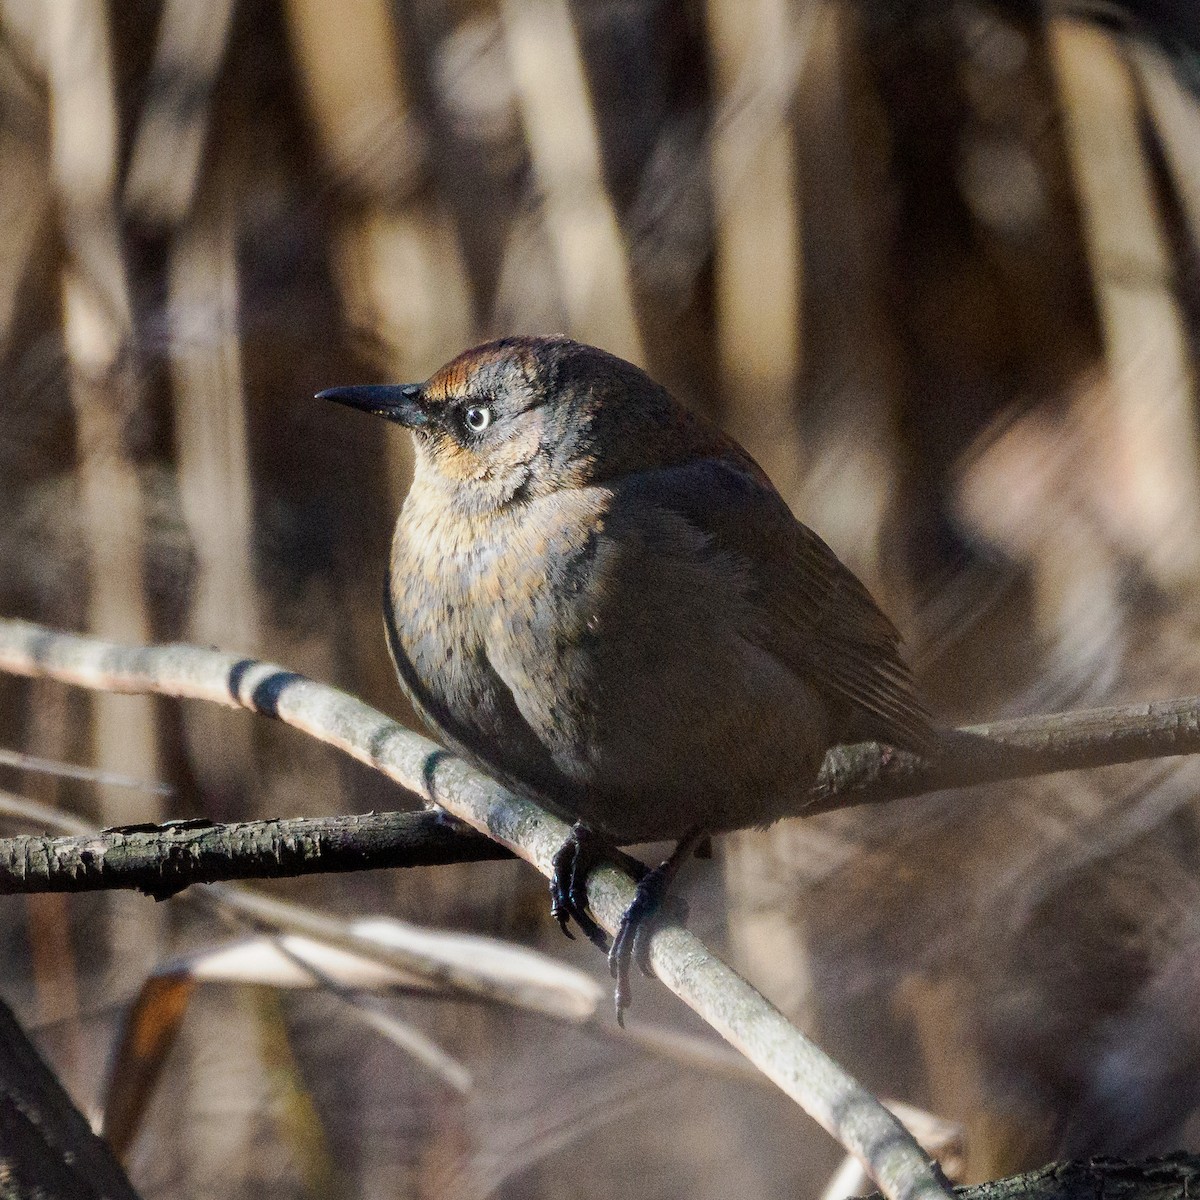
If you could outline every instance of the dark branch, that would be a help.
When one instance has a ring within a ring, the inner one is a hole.
[[[1019,1175],[957,1190],[959,1200],[1188,1200],[1200,1186],[1200,1156],[1180,1152],[1167,1157],[1133,1161],[1111,1158],[1098,1158],[1083,1162],[1059,1162]],[[866,1200],[880,1200],[877,1193]]]
[[[195,821],[104,830],[93,835],[65,837],[21,836],[0,839],[0,894],[134,889],[162,900],[194,883],[297,876],[311,874],[512,858],[511,852],[440,810],[327,817],[278,819],[222,825]]]
[[[871,744],[835,748],[827,756],[810,805],[804,807],[804,815],[857,804],[883,802],[942,790],[1065,771],[1100,767],[1200,752],[1200,697],[1191,697],[1021,718],[941,732],[935,754],[927,759]]]
[[[0,1000],[0,1193],[8,1200],[140,1200],[108,1146],[92,1130],[6,1006]]]

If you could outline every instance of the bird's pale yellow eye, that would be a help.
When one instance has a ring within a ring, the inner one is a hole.
[[[486,430],[492,422],[493,416],[491,406],[484,404],[477,404],[466,407],[463,416],[464,425],[471,433],[478,434]]]

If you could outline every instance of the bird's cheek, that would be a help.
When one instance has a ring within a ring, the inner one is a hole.
[[[451,486],[468,485],[481,479],[486,473],[486,466],[474,452],[462,446],[451,437],[439,432],[429,436],[423,448],[419,446],[419,454],[422,449],[430,470],[434,472]]]

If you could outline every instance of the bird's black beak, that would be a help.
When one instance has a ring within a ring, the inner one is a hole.
[[[428,415],[421,403],[422,387],[416,384],[402,385],[362,385],[330,388],[317,393],[315,398],[334,402],[376,415],[410,428],[416,428],[428,423]]]

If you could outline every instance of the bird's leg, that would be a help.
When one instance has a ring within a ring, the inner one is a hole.
[[[651,974],[648,956],[650,938],[663,911],[670,887],[685,859],[709,838],[704,827],[695,827],[684,836],[667,859],[646,873],[637,884],[635,896],[625,913],[609,953],[610,972],[616,981],[615,1002],[618,1024],[623,1025],[623,1013],[630,1003],[629,969],[631,961],[636,961],[646,975]],[[686,904],[676,900],[680,921],[686,917]]]
[[[609,937],[588,912],[587,881],[590,872],[601,856],[595,833],[584,822],[575,822],[569,836],[555,855],[550,885],[552,914],[567,937],[573,938],[569,928],[569,920],[574,919],[586,937],[602,950],[607,951],[609,947]]]

